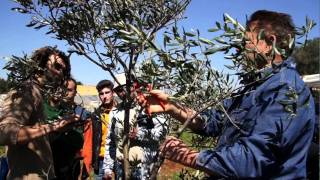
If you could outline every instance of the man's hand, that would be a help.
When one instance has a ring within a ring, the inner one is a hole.
[[[145,108],[148,115],[152,114],[153,113],[166,113],[170,115],[174,118],[178,120],[183,123],[189,118],[193,116],[193,115],[197,112],[192,109],[184,107],[169,101],[169,95],[168,95],[163,92],[159,90],[151,90],[149,95],[141,94],[136,97],[136,101],[143,107]],[[196,131],[201,130],[203,127],[203,121],[193,121],[189,122],[188,127]]]
[[[79,122],[80,118],[78,115],[72,115],[68,116],[60,120],[53,123],[52,124],[54,128],[54,131],[65,131],[74,126],[75,124],[75,123]]]
[[[137,96],[136,99],[139,104],[143,107],[145,107],[148,113],[158,113],[171,111],[170,110],[171,103],[169,103],[168,98],[169,96],[161,91],[159,90],[151,90],[149,95],[142,94]]]
[[[175,162],[180,163],[186,166],[194,168],[196,167],[196,158],[198,154],[196,151],[189,149],[189,147],[180,140],[174,137],[170,136],[169,137],[168,136],[162,145],[161,144],[160,151],[160,155],[164,156],[165,158]]]
[[[103,178],[103,180],[112,180],[113,176],[112,174],[105,174]]]

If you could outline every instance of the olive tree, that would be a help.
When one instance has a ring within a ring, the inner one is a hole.
[[[148,0],[92,0],[88,1],[84,0],[75,1],[63,0],[44,0],[38,1],[17,1],[21,6],[13,9],[19,12],[31,15],[31,22],[26,26],[38,29],[43,28],[47,28],[47,34],[51,34],[57,39],[67,41],[70,46],[69,52],[81,55],[104,70],[109,72],[111,76],[115,79],[115,73],[124,72],[126,76],[126,90],[127,94],[123,101],[125,105],[124,136],[123,135],[124,149],[124,166],[126,179],[129,179],[130,172],[129,171],[128,152],[129,112],[133,100],[130,96],[130,87],[138,80],[135,73],[137,62],[141,60],[150,49],[151,42],[153,42],[158,31],[162,28],[180,18],[185,8],[189,4],[190,0],[158,0],[154,1]]]

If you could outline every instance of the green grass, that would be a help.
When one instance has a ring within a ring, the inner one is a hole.
[[[185,131],[181,134],[180,139],[188,145],[190,145],[188,146],[192,145],[192,133]]]

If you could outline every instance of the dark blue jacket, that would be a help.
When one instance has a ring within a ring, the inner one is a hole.
[[[313,136],[315,115],[314,108],[314,102],[308,87],[304,84],[291,61],[287,60],[276,68],[269,69],[264,72],[271,72],[266,77],[264,82],[258,85],[253,91],[249,91],[243,95],[237,98],[229,99],[224,101],[224,108],[228,112],[229,118],[224,114],[221,108],[209,110],[201,115],[206,121],[202,131],[204,135],[211,136],[219,136],[217,147],[212,150],[207,150],[201,151],[197,158],[197,165],[205,168],[213,172],[219,176],[229,179],[247,179],[251,178],[264,179],[306,179],[306,156]]]

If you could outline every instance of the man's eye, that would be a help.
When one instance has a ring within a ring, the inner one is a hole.
[[[111,92],[102,92],[100,93],[99,94],[99,95],[108,94]]]
[[[54,68],[57,70],[63,70],[64,68],[61,64],[57,63],[54,63]]]

